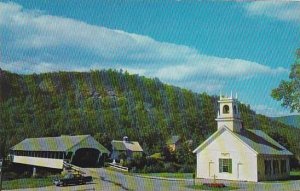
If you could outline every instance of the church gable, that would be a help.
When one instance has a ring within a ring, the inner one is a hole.
[[[221,152],[227,152],[232,151],[237,152],[241,151],[242,152],[250,152],[254,154],[258,154],[254,150],[240,139],[226,127],[223,127],[216,132],[203,143],[197,148],[192,152],[196,153],[205,152],[209,152],[212,150],[218,150]]]

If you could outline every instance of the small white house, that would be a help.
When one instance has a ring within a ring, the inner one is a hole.
[[[143,154],[143,150],[139,143],[139,142],[134,141],[130,141],[126,135],[124,138],[123,136],[123,141],[114,140],[111,142],[112,146],[111,160],[112,158],[114,162],[118,161],[122,158],[121,155],[123,154],[125,158],[129,160],[136,156],[142,156]]]
[[[256,182],[264,180],[272,180],[288,178],[290,169],[289,158],[293,154],[270,137],[261,130],[252,130],[243,128],[242,121],[240,117],[240,113],[238,107],[238,99],[232,97],[220,97],[219,103],[220,109],[216,120],[218,124],[218,130],[193,151],[197,157],[196,178],[214,179],[212,178],[229,180],[252,181]]]

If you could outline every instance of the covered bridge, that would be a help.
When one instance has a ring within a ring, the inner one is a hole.
[[[104,157],[109,155],[109,151],[102,145],[98,142],[90,135],[85,135],[69,136],[63,135],[59,137],[28,138],[14,146],[10,150],[10,154],[12,158],[12,162],[22,164],[44,167],[59,169],[63,169],[63,164],[66,162],[79,166],[83,167],[88,166],[92,166],[103,163]]]

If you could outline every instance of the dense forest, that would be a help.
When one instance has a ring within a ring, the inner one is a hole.
[[[139,141],[147,154],[152,154],[156,152],[160,152],[166,141],[172,135],[179,135],[186,140],[193,140],[193,148],[195,148],[215,131],[217,127],[215,120],[218,108],[218,96],[211,96],[204,93],[195,93],[191,91],[162,83],[158,78],[151,79],[121,71],[109,70],[82,72],[60,72],[26,75],[22,75],[0,70],[0,149],[1,155],[6,155],[10,147],[28,137],[57,136],[64,134],[91,134],[101,143],[109,149],[111,140],[120,139],[126,135],[132,140]],[[240,109],[245,128],[261,129],[292,151],[299,160],[300,154],[300,129],[290,127],[279,122],[272,120],[265,116],[255,114],[248,105],[241,104]]]
[[[296,128],[300,128],[300,115],[292,115],[288,116],[274,117],[271,119],[276,120],[285,124],[292,126]]]

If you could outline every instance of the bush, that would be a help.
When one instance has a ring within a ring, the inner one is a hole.
[[[195,170],[195,166],[194,165],[190,165],[184,164],[179,170],[180,173],[193,173]]]
[[[173,173],[178,171],[179,167],[180,166],[174,163],[164,163],[164,172],[166,172]]]
[[[163,172],[164,170],[164,162],[163,162],[160,160],[158,160],[154,158],[148,158],[145,160],[145,164],[142,166],[143,165],[139,166],[142,167],[143,168],[137,169],[136,170],[137,172],[148,173]]]
[[[3,178],[5,180],[11,180],[19,178],[19,174],[15,172],[5,172]]]
[[[164,165],[161,161],[160,163],[158,163],[154,165],[149,166],[145,166],[142,171],[144,173],[152,173],[163,172],[164,170]]]

